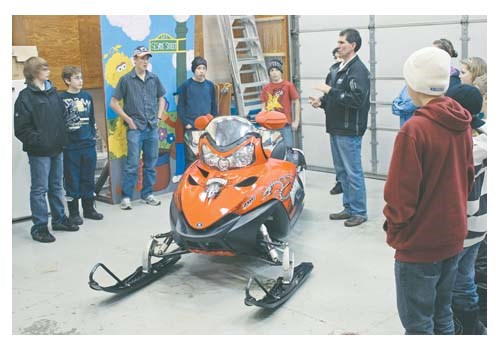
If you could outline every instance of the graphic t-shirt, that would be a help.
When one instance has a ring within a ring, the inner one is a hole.
[[[78,93],[70,93],[66,91],[59,94],[63,100],[67,110],[72,103],[80,118],[80,127],[76,130],[68,132],[69,139],[70,141],[66,148],[71,149],[82,148],[90,146],[95,146],[95,138],[96,134],[93,101],[92,96],[83,90]]]
[[[299,96],[295,87],[291,82],[285,80],[279,83],[270,83],[264,86],[261,95],[261,101],[265,103],[265,109],[269,111],[276,111],[284,113],[286,115],[288,120],[288,124],[292,124],[291,102],[299,98]]]

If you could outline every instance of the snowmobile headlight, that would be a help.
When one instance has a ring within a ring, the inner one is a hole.
[[[203,145],[202,148],[202,158],[205,164],[206,164],[211,167],[218,167],[218,163],[220,158],[215,154],[205,145]]]
[[[245,167],[253,163],[254,159],[254,144],[250,144],[246,146],[241,148],[236,152],[227,158],[229,161],[229,167],[232,168],[240,168]]]
[[[250,144],[244,147],[243,147],[231,155],[227,157],[220,157],[212,152],[206,145],[202,145],[202,158],[205,164],[211,167],[215,167],[222,171],[225,171],[231,168],[240,168],[245,167],[253,163],[254,159],[254,144]]]

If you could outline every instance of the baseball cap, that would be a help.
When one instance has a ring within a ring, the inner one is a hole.
[[[144,46],[139,46],[134,49],[133,56],[137,56],[142,57],[146,55],[149,55],[151,58],[152,56],[152,55],[150,51]]]

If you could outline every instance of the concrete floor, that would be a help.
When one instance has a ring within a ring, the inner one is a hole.
[[[182,257],[170,273],[142,290],[123,297],[95,291],[88,287],[88,274],[94,263],[103,262],[120,277],[125,277],[140,265],[142,252],[150,234],[169,231],[168,209],[172,194],[161,195],[162,204],[158,207],[150,207],[135,201],[132,211],[122,211],[119,207],[98,203],[98,208],[106,217],[100,222],[87,220],[78,232],[56,232],[57,241],[52,244],[41,244],[33,241],[29,233],[31,222],[13,223],[12,252],[12,330],[13,334],[402,334],[403,330],[397,314],[393,266],[393,250],[385,244],[385,234],[382,229],[383,181],[366,179],[369,222],[354,228],[345,228],[343,222],[330,221],[327,214],[342,210],[341,196],[331,196],[329,192],[335,175],[309,171],[307,175],[306,204],[302,216],[289,237],[290,246],[295,253],[296,262],[311,261],[315,267],[309,278],[302,287],[286,304],[273,312],[243,305],[244,289],[249,275],[255,275],[264,280],[277,277],[281,269],[247,258],[238,257],[232,258],[213,257],[191,254]]]

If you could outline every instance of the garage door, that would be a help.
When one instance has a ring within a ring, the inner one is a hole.
[[[294,72],[294,80],[298,83],[301,92],[302,116],[301,141],[310,169],[325,171],[333,171],[328,135],[325,130],[325,115],[322,109],[313,109],[308,103],[308,96],[320,96],[312,87],[323,82],[333,61],[332,50],[336,45],[339,32],[346,28],[355,28],[361,33],[362,45],[358,54],[372,74],[372,88],[371,109],[368,119],[368,128],[363,138],[362,151],[363,169],[368,176],[380,177],[384,178],[387,174],[395,137],[399,129],[399,117],[391,114],[391,104],[404,85],[402,74],[402,67],[407,57],[415,50],[430,45],[435,39],[446,38],[452,42],[460,57],[452,59],[452,66],[460,68],[460,59],[472,56],[478,56],[486,59],[486,16],[378,16],[299,16],[293,21],[294,25],[292,29],[297,35],[291,36],[297,41],[294,46],[299,59]]]

